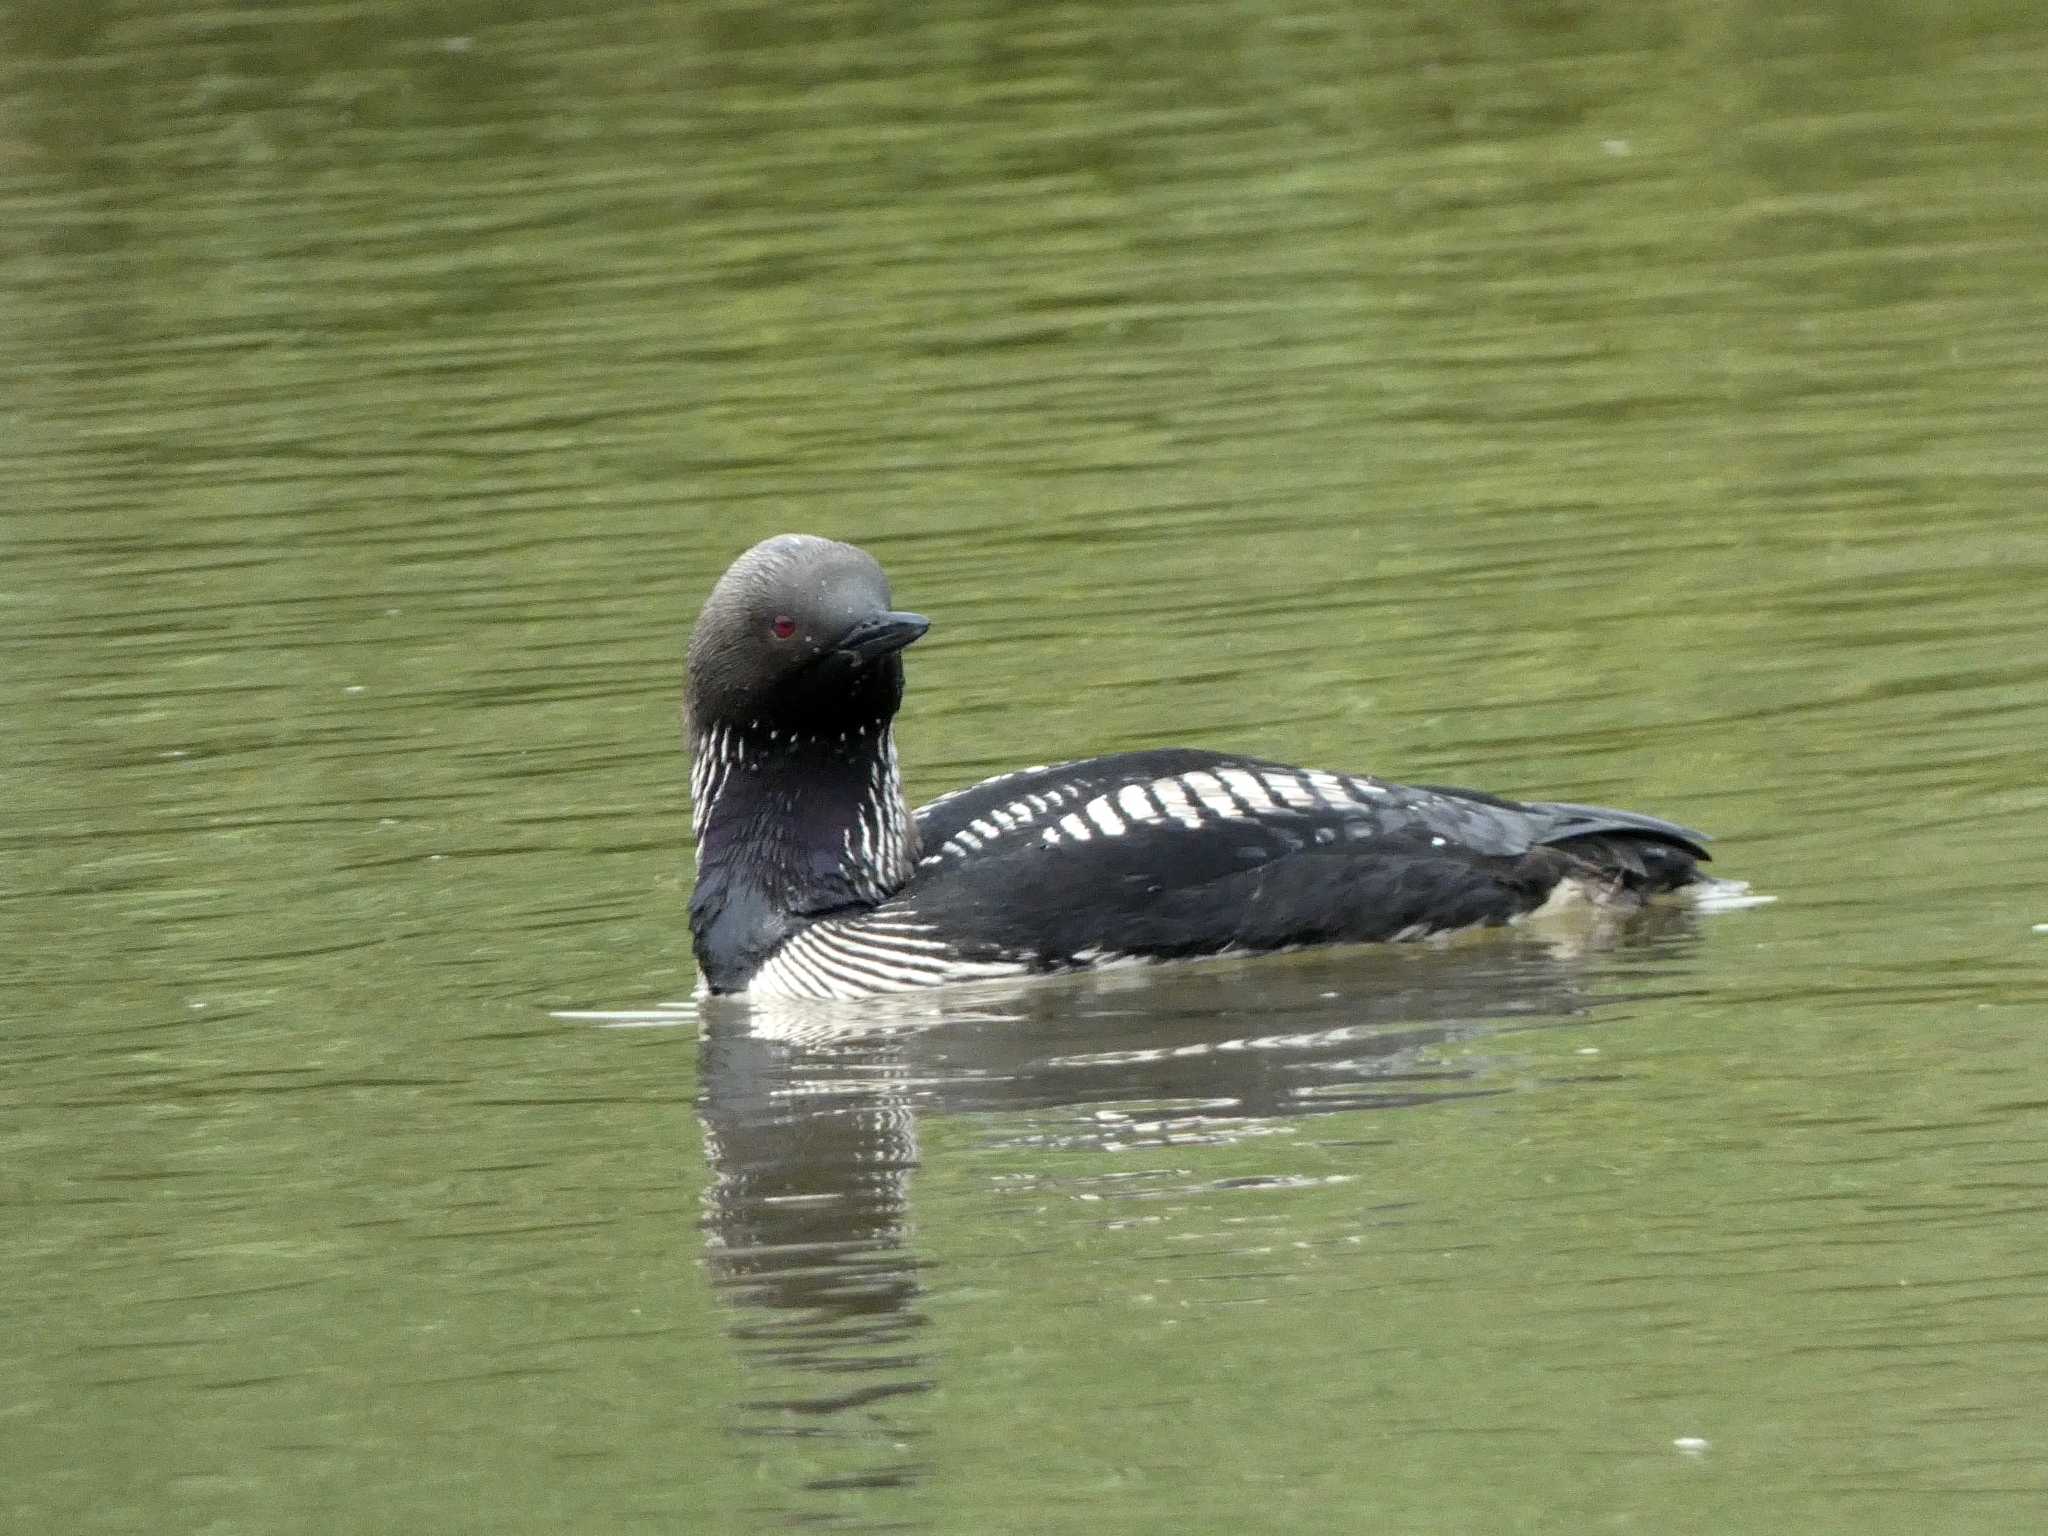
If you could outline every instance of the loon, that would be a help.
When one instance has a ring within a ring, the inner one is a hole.
[[[1567,893],[1622,906],[1708,880],[1703,834],[1646,815],[1567,802],[1517,802],[1469,789],[1395,783],[1186,747],[1144,750],[1025,768],[957,790],[913,811],[905,798],[892,726],[905,690],[902,652],[930,628],[926,617],[894,609],[884,570],[865,550],[818,537],[785,533],[747,549],[714,585],[689,638],[684,713],[698,870],[689,913],[701,993],[844,1000],[956,982],[1333,943],[1408,940],[1515,921]]]

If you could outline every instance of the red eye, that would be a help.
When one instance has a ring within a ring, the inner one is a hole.
[[[792,617],[785,615],[778,615],[772,622],[771,628],[774,635],[777,639],[785,640],[790,638],[796,633],[797,627],[796,621]]]

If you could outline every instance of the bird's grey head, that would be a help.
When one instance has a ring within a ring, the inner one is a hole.
[[[785,534],[758,543],[739,557],[714,586],[694,626],[689,645],[685,714],[691,741],[713,728],[817,735],[865,728],[891,719],[903,694],[900,651],[927,631],[926,618],[892,610],[888,580],[874,557],[851,545],[808,535]]]

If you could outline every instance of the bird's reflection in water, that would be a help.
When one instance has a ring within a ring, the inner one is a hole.
[[[900,1416],[896,1400],[931,1385],[915,1339],[925,1320],[918,1308],[920,1260],[904,1245],[910,1173],[917,1163],[914,1119],[898,1067],[876,1054],[871,1041],[790,1050],[736,1031],[708,1030],[703,1047],[703,1125],[713,1179],[706,1196],[710,1267],[718,1287],[734,1307],[733,1331],[772,1394],[745,1401],[737,1433],[861,1442],[858,1469],[807,1476],[806,1487],[885,1486],[915,1478],[915,1427]],[[839,1468],[846,1458],[821,1453],[804,1461]]]
[[[934,1384],[935,1356],[921,1345],[925,1266],[911,1242],[910,1198],[920,1114],[989,1113],[999,1138],[1056,1148],[1231,1139],[1289,1117],[1427,1104],[1508,1091],[1484,1075],[1484,1051],[1443,1055],[1445,1044],[1572,1019],[1594,1007],[1600,968],[1575,947],[1499,935],[1496,942],[1449,948],[1379,948],[1085,975],[1001,990],[963,989],[848,1005],[704,1005],[700,1107],[712,1178],[706,1197],[710,1266],[761,1389],[743,1402],[736,1432],[807,1440],[793,1495],[910,1486],[920,1480],[918,1395]],[[1691,944],[1685,913],[1640,916],[1621,939],[1632,959],[1670,976]]]

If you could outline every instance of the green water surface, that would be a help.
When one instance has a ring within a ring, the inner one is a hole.
[[[2017,1532],[2048,1527],[2048,785],[2048,18],[2025,4],[1202,1],[271,4],[0,2],[0,844],[0,1527],[30,1533],[914,1530],[955,1533]],[[912,654],[902,741],[918,797],[1018,764],[1164,742],[1654,811],[1715,832],[1718,867],[1779,899],[1747,912],[1660,915],[1610,943],[1556,935],[1136,973],[876,1009],[857,1035],[685,1000],[689,825],[676,721],[682,636],[707,585],[754,538],[795,527],[864,542],[935,628]]]

